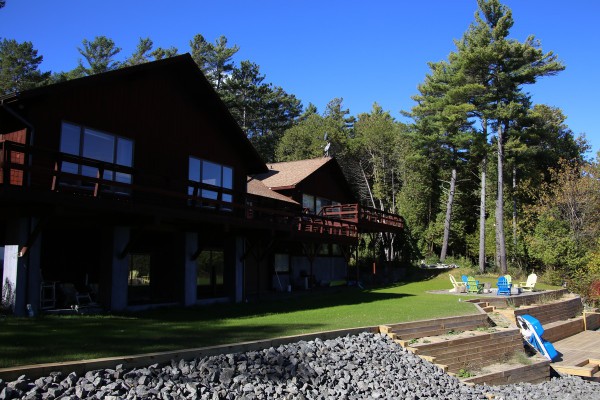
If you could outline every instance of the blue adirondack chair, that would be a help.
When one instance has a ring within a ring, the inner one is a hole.
[[[497,294],[500,295],[505,295],[510,296],[511,292],[512,283],[508,283],[508,281],[505,276],[502,276],[498,278],[497,284],[498,290]]]

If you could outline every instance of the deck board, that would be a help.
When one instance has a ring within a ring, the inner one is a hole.
[[[575,366],[589,359],[600,359],[600,332],[594,331],[585,331],[554,343],[553,342],[554,348],[563,356],[554,364],[559,365],[564,365]]]

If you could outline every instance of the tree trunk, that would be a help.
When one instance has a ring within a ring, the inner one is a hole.
[[[481,192],[480,205],[479,238],[479,269],[482,274],[485,270],[485,220],[486,209],[485,205],[486,195],[486,178],[487,160],[485,157],[482,162],[481,179]]]
[[[498,171],[497,188],[498,186],[496,209],[496,237],[498,248],[498,258],[501,274],[503,275],[507,273],[507,269],[506,250],[504,230],[503,209],[504,204],[503,195],[503,167],[504,157],[502,124],[499,121],[498,126],[497,149],[498,163],[497,167]]]
[[[371,202],[373,208],[377,208],[376,207],[373,195],[371,190],[370,185],[363,168],[362,165],[362,164],[359,160],[359,166],[366,185],[367,187]]]
[[[516,176],[517,172],[514,164],[512,171],[512,204],[513,202],[512,219],[513,248],[512,255],[512,261],[514,262],[516,258],[517,252],[517,203],[515,194],[516,188],[516,180],[517,180]]]
[[[442,262],[445,260],[447,252],[449,238],[451,218],[453,202],[455,190],[456,178],[456,170],[457,169],[453,168],[451,173],[450,190],[448,198],[447,205],[446,214],[444,224],[444,234],[442,248],[440,256],[440,261]]]

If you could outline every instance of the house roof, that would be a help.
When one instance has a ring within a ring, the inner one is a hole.
[[[334,159],[330,157],[321,157],[319,158],[286,162],[266,164],[270,171],[254,176],[263,182],[266,187],[273,189],[289,188],[294,187],[320,168]]]
[[[182,55],[115,70],[45,86],[0,97],[0,102],[4,104],[16,103],[48,95],[76,87],[97,84],[121,79],[125,79],[134,74],[150,72],[166,74],[177,77],[184,83],[181,87],[185,94],[203,100],[198,104],[213,114],[215,122],[221,125],[225,133],[231,136],[230,146],[237,148],[247,164],[250,173],[262,173],[267,171],[266,165],[246,135],[237,123],[220,97],[192,59],[191,55],[187,53]]]
[[[290,203],[297,205],[300,204],[288,197],[278,193],[268,188],[264,183],[259,180],[252,177],[248,177],[247,182],[247,193],[262,197],[269,198]]]

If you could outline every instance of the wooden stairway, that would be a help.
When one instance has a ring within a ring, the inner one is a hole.
[[[479,301],[481,302],[474,303],[478,306],[484,311],[487,313],[489,313],[495,311],[496,307],[491,305],[487,302]]]
[[[553,364],[552,368],[558,372],[571,375],[575,375],[585,377],[596,378],[600,378],[600,360],[596,359],[588,359],[574,366],[560,365]]]

